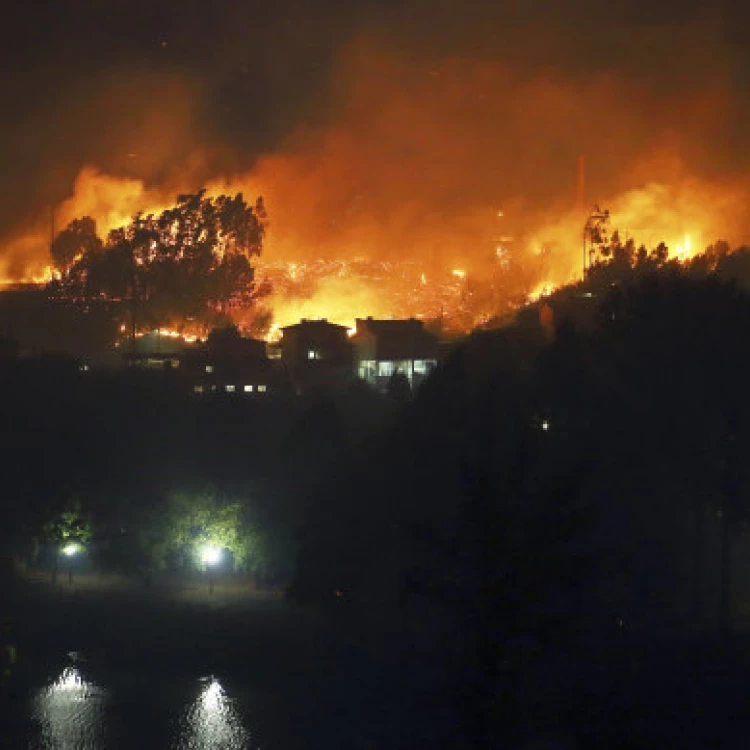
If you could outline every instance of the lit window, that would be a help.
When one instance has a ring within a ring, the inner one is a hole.
[[[394,372],[411,377],[411,361],[407,360],[394,361]]]
[[[253,385],[245,385],[244,388],[244,392],[248,393],[253,392]]]
[[[377,372],[376,364],[375,360],[363,360],[359,362],[359,367],[358,369],[360,378],[367,379],[373,378],[376,376]]]
[[[213,365],[206,365],[205,368],[206,373],[210,373],[209,374],[213,373],[214,369]]]
[[[428,375],[436,366],[437,362],[433,359],[415,359],[413,363],[413,373],[420,375]]]
[[[194,392],[199,394],[202,393],[203,393],[203,386],[201,385],[195,385],[194,388]]]
[[[377,374],[381,377],[389,377],[393,375],[396,370],[394,362],[390,361],[382,361],[378,363],[378,369]]]
[[[267,386],[265,385],[258,385],[258,389],[257,387],[258,392],[263,393],[265,393],[267,390]]]
[[[229,393],[235,392],[235,385],[227,385],[225,386],[225,390],[228,394]]]
[[[541,421],[541,429],[545,431],[549,430],[550,424],[551,423],[547,420],[545,419]]]

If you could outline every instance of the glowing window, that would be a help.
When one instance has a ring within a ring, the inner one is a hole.
[[[376,364],[375,360],[362,360],[359,364],[359,377],[365,379],[373,378],[376,376],[377,372]]]
[[[383,377],[390,377],[395,373],[396,369],[394,362],[390,361],[379,361],[378,364],[378,368],[377,375]]]
[[[194,388],[194,392],[197,393],[203,393],[203,389],[204,390],[202,385],[195,385]]]
[[[257,387],[258,392],[260,392],[265,393],[267,390],[267,386],[265,385],[258,385],[258,389]]]
[[[433,359],[415,359],[413,363],[413,370],[415,374],[426,375],[430,373],[436,366],[437,362]]]
[[[235,392],[235,385],[227,385],[225,386],[225,390],[228,394],[229,393]]]
[[[253,392],[253,385],[245,385],[244,388],[244,392],[248,393]]]
[[[214,368],[213,365],[206,365],[205,368],[206,373],[208,373],[210,374],[214,372]]]

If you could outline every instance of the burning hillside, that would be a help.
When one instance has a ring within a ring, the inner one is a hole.
[[[228,312],[252,331],[319,316],[349,324],[361,316],[415,316],[440,323],[447,331],[464,331],[509,312],[524,301],[581,276],[583,231],[589,207],[597,200],[611,211],[610,231],[650,249],[664,241],[674,256],[687,258],[721,237],[736,245],[750,239],[750,227],[744,211],[748,190],[744,176],[708,169],[700,144],[720,143],[727,101],[696,77],[687,90],[670,93],[639,87],[634,80],[608,72],[581,76],[518,69],[505,62],[473,58],[399,55],[370,41],[355,40],[343,50],[329,85],[333,104],[320,119],[294,127],[244,168],[229,169],[219,145],[199,148],[181,163],[172,158],[139,177],[137,151],[126,168],[111,173],[88,166],[80,169],[69,196],[54,208],[54,231],[58,233],[75,218],[93,217],[100,239],[139,213],[158,215],[180,195],[206,186],[208,196],[263,196],[269,215],[260,258],[255,259],[255,289],[263,293],[254,310],[234,304]],[[4,236],[1,276],[9,280],[49,278],[50,210]],[[585,152],[587,172],[579,174],[576,196],[576,161]],[[672,43],[687,48],[692,37],[676,35]],[[180,121],[168,121],[169,128],[180,131]],[[149,163],[159,162],[153,145]]]
[[[370,257],[285,260],[272,215],[262,256],[253,260],[255,278],[245,289],[217,307],[250,333],[275,337],[279,328],[302,319],[325,318],[351,326],[357,317],[417,317],[448,335],[461,334],[496,319],[582,275],[584,255],[593,253],[593,236],[586,239],[587,213],[577,208],[539,219],[540,224],[517,236],[507,233],[506,225],[520,226],[524,222],[500,209],[487,218],[483,240],[471,256],[453,255],[460,263],[439,261],[434,253],[411,250],[405,259],[377,260],[378,246],[374,246]],[[597,254],[612,240],[652,249],[664,241],[671,259],[687,260],[720,237],[722,229],[739,216],[746,194],[739,186],[713,186],[685,178],[670,185],[655,182],[614,197],[598,242]],[[75,195],[60,207],[59,215],[67,218],[88,213],[97,217],[98,238],[117,237],[128,210],[139,217],[126,232],[154,231],[163,216],[172,216],[168,198],[149,191],[140,183],[123,181],[88,170],[80,174]],[[205,335],[206,324],[188,313],[164,318],[169,330],[186,330],[192,335]],[[154,239],[135,257],[140,266],[158,256]],[[43,281],[56,277],[52,265],[31,272],[24,280]],[[232,201],[220,195],[221,186],[211,186],[206,201]],[[116,297],[128,297],[128,275],[124,270]],[[180,258],[185,253],[174,246],[173,230],[167,231],[168,243]]]
[[[279,328],[304,319],[327,318],[351,327],[357,317],[371,316],[380,318],[417,317],[449,333],[463,333],[491,316],[490,299],[483,300],[460,269],[441,274],[426,272],[423,267],[412,261],[372,261],[361,259],[331,261],[321,260],[305,263],[262,262],[257,265],[257,274],[261,284],[268,284],[272,292],[268,302],[272,315],[271,336]]]

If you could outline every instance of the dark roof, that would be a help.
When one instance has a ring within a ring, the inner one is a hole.
[[[423,321],[415,318],[403,319],[376,319],[370,317],[362,319],[356,319],[357,334],[363,331],[368,331],[375,335],[401,335],[424,333],[431,335],[425,330]]]
[[[436,336],[425,329],[422,321],[414,318],[399,320],[380,320],[368,318],[356,320],[357,330],[352,338],[353,344],[364,346],[369,345],[374,346],[374,355],[376,359],[390,360],[420,358],[427,359],[436,358],[438,340]]]
[[[184,353],[186,349],[192,348],[184,340],[180,338],[162,335],[155,332],[149,332],[133,339],[129,339],[122,344],[122,350],[125,355],[144,355],[167,356],[178,356]]]
[[[348,326],[331,323],[325,319],[315,320],[309,320],[303,319],[298,323],[282,327],[281,331],[292,330],[299,330],[306,327],[309,328],[323,328],[323,327],[340,329],[348,332]]]

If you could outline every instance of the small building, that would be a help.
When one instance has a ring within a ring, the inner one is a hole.
[[[352,352],[348,327],[331,323],[326,320],[303,320],[299,323],[282,328],[281,349],[281,360],[297,392],[300,393],[314,389],[337,387],[351,380]]]
[[[378,320],[369,318],[356,320],[356,331],[351,340],[354,348],[354,357],[357,376],[384,392],[394,375],[400,374],[406,377],[412,390],[417,388],[429,375],[437,365],[438,357],[438,338],[424,328],[424,322],[418,319],[394,320]]]
[[[199,395],[207,395],[211,394],[262,398],[278,390],[279,379],[271,363],[266,355],[265,342],[241,336],[235,327],[213,330],[205,343],[186,352],[183,362],[182,376],[192,393]]]
[[[157,330],[125,341],[121,346],[121,354],[126,366],[152,370],[166,370],[179,368],[187,346],[184,340],[180,338],[162,335]]]

